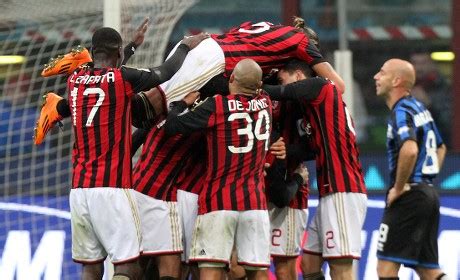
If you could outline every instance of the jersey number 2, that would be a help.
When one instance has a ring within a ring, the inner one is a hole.
[[[83,96],[87,96],[91,94],[99,94],[98,99],[96,103],[92,108],[86,122],[86,126],[88,127],[92,126],[92,123],[95,116],[99,108],[102,104],[105,98],[105,93],[102,89],[98,88],[88,88],[83,92]],[[71,92],[72,102],[73,118],[73,122],[75,126],[76,124],[76,101],[78,89],[76,86]]]

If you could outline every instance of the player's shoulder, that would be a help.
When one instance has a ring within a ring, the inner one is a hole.
[[[393,114],[408,113],[412,114],[416,114],[418,111],[422,111],[425,110],[425,106],[420,102],[413,97],[411,96],[406,96],[397,101],[393,107]]]
[[[151,70],[147,68],[139,68],[123,65],[119,68],[121,70],[119,71],[126,72],[136,72],[140,71],[151,72]]]

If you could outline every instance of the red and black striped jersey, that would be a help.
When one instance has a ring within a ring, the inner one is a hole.
[[[284,65],[289,59],[296,58],[306,61],[310,66],[323,61],[322,55],[316,47],[301,30],[291,26],[279,25],[274,25],[268,22],[260,22],[258,23],[246,22],[238,26],[221,35],[210,35],[221,47],[224,53],[226,66],[226,74],[229,75],[239,61],[246,58],[250,58],[257,62],[266,74],[273,68],[278,68]]]
[[[133,93],[131,84],[125,81],[120,70],[115,68],[103,68],[99,69],[86,69],[70,76],[68,80],[69,97],[72,121],[74,130],[75,142],[73,149],[73,171],[72,188],[103,187],[112,187],[131,188],[131,158],[130,154],[131,142],[131,107],[130,98]]]
[[[156,199],[167,201],[177,201],[177,189],[174,188],[174,182],[179,174],[191,152],[200,136],[194,134],[187,137],[179,134],[170,137],[166,136],[163,128],[164,120],[156,125],[151,129],[143,146],[142,152],[139,159],[134,168],[133,175],[133,188],[138,191]]]
[[[73,147],[73,173],[72,188],[109,187],[131,188],[132,179],[130,150],[131,146],[131,103],[130,99],[135,92],[152,88],[162,82],[154,69],[142,70],[128,67],[114,68],[92,68],[86,67],[80,69],[72,74],[67,81],[69,95],[68,97],[75,138],[75,143]]]
[[[267,86],[266,88],[272,98],[276,100],[297,100],[301,103],[306,121],[311,124],[312,139],[312,143],[316,152],[316,162],[318,186],[320,197],[330,193],[345,192],[366,193],[366,188],[364,182],[353,122],[344,102],[342,98],[342,94],[338,92],[334,84],[324,78],[318,77],[303,80],[285,86],[277,87]]]
[[[194,144],[190,155],[187,159],[183,168],[179,173],[175,182],[174,183],[176,189],[194,193],[195,194],[200,194],[204,184],[204,180],[206,176],[206,147],[205,138]]]
[[[199,214],[220,210],[234,210],[239,211],[261,209],[267,208],[264,190],[263,169],[264,158],[268,149],[271,126],[271,102],[267,94],[263,93],[253,97],[241,95],[217,96],[209,98],[189,112],[179,115],[186,107],[185,102],[178,102],[168,115],[165,127],[166,133],[170,135],[180,133],[190,133],[195,130],[206,129],[207,157],[206,179],[199,197]]]

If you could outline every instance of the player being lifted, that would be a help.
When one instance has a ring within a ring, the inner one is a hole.
[[[316,35],[310,28],[304,26],[304,21],[298,18],[294,21],[295,26],[275,25],[268,22],[262,22],[256,23],[246,22],[224,34],[214,34],[188,54],[181,69],[168,81],[153,91],[148,97],[153,106],[152,110],[156,115],[167,110],[167,104],[173,101],[180,100],[188,93],[199,89],[215,76],[222,75],[228,78],[236,63],[245,58],[251,58],[259,64],[266,75],[273,68],[280,67],[291,58],[298,58],[308,63],[318,75],[325,77],[334,82],[340,91],[344,92],[344,83],[328,62],[324,60],[316,45],[315,39]],[[42,124],[45,117],[41,117],[37,127],[37,134],[35,142],[38,144],[42,142],[48,130],[43,129],[50,127],[56,123],[61,116],[57,114],[49,114],[47,127]],[[55,106],[51,103],[43,113],[54,111]],[[226,88],[226,80],[219,88]],[[163,96],[163,102],[158,102],[159,96]]]

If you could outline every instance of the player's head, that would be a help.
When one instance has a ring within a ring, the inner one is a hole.
[[[123,57],[122,46],[122,40],[121,36],[115,29],[108,27],[104,27],[99,29],[93,34],[92,39],[92,44],[91,51],[95,64],[99,60],[115,60],[117,64],[122,61]],[[110,65],[114,67],[119,65],[112,65]]]
[[[262,70],[258,64],[254,60],[250,59],[243,59],[236,65],[230,77],[229,82],[229,89],[231,94],[235,94],[256,95],[261,87],[262,85]]]
[[[305,26],[305,21],[304,19],[300,17],[294,16],[293,19],[293,26],[298,29],[302,30],[307,36],[312,43],[318,48],[318,51],[320,48],[320,43],[319,38],[316,32],[311,28],[307,26]]]
[[[282,69],[278,73],[278,79],[280,84],[285,85],[291,83],[311,77],[313,76],[313,72],[310,66],[304,61],[297,59],[292,59],[286,63]]]
[[[376,83],[376,94],[380,96],[387,95],[392,92],[399,92],[405,94],[411,91],[416,79],[415,70],[413,66],[410,62],[404,60],[398,59],[391,59],[386,61],[377,74],[375,74],[374,79]]]

